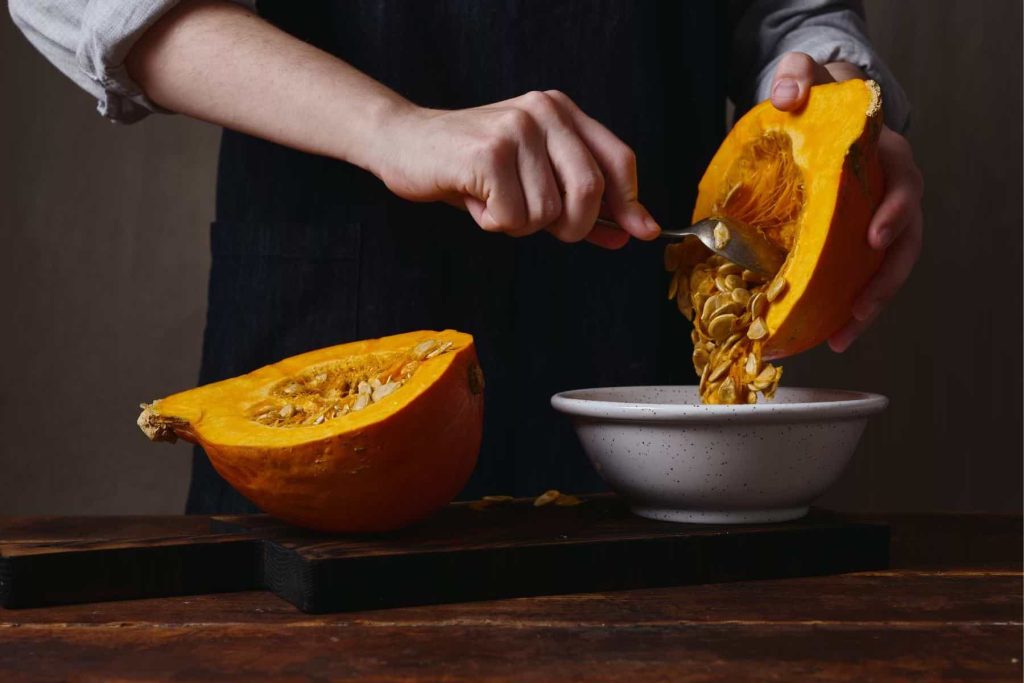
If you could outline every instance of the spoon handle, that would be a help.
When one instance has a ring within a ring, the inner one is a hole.
[[[696,226],[677,229],[662,229],[658,237],[664,239],[678,240],[688,236],[697,234]],[[621,226],[614,221],[602,218],[597,218],[595,224],[619,230],[624,230]],[[705,221],[702,221],[696,225],[699,225]]]

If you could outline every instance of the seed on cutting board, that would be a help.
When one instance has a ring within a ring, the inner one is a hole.
[[[536,507],[547,505],[555,501],[561,495],[559,491],[555,490],[548,490],[535,499],[533,505]]]

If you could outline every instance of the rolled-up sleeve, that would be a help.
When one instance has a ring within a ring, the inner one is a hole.
[[[133,123],[153,112],[164,111],[149,99],[138,85],[130,78],[124,62],[134,43],[165,13],[177,4],[179,0],[134,0],[128,3],[121,0],[9,0],[9,10],[14,22],[36,49],[62,72],[98,100],[97,110],[103,116],[118,122]],[[233,0],[253,10],[255,0]]]
[[[862,2],[854,0],[757,0],[746,7],[736,24],[733,38],[732,97],[741,111],[769,97],[773,73],[783,54],[792,51],[804,52],[820,63],[843,61],[856,65],[881,86],[886,125],[901,133],[909,126],[910,106],[907,96],[897,80],[872,46],[868,38]]]

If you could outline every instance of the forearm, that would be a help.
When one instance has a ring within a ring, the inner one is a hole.
[[[304,151],[339,158],[372,171],[385,137],[381,129],[395,116],[413,108],[401,96],[337,58],[295,38],[235,4],[216,0],[194,0],[182,3],[162,17],[134,46],[126,60],[130,74],[152,101],[165,108]]]

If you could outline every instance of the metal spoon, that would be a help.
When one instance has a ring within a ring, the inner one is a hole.
[[[786,252],[769,241],[754,227],[736,219],[724,217],[709,217],[687,228],[675,229],[663,229],[659,236],[664,239],[680,240],[689,235],[697,237],[707,248],[731,262],[767,277],[772,277],[778,272],[786,258]],[[714,229],[720,222],[729,230],[729,239],[722,248],[716,248]],[[622,229],[617,223],[603,219],[597,219],[597,223],[610,227]]]

